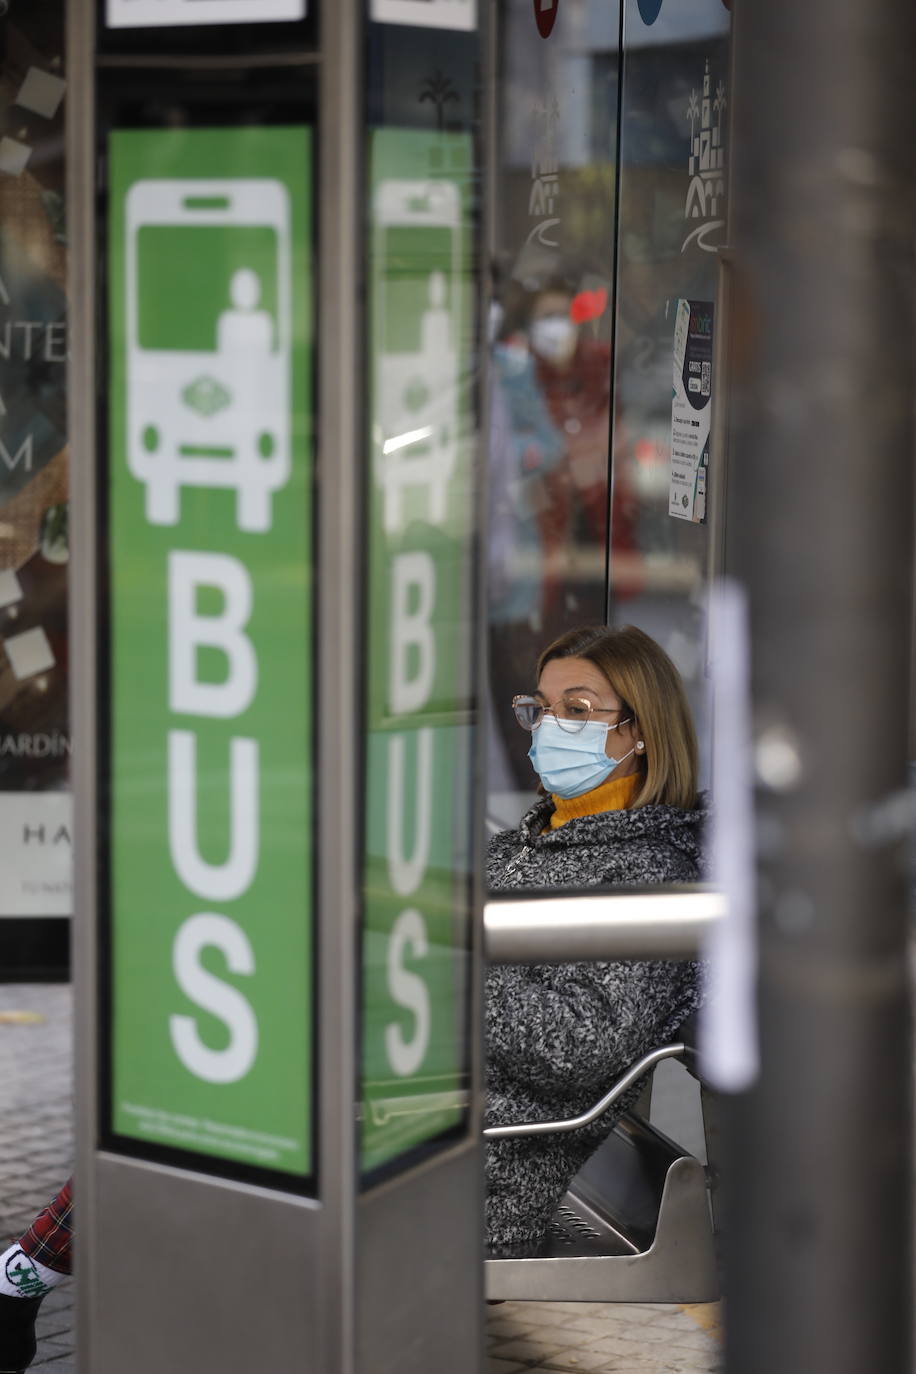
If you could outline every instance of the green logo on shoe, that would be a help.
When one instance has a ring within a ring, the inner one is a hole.
[[[7,1280],[20,1296],[31,1298],[44,1295],[49,1289],[39,1276],[30,1260],[21,1250],[10,1257],[5,1266],[5,1272]]]

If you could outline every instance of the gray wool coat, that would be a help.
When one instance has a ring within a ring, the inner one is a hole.
[[[487,1073],[486,1125],[571,1117],[591,1107],[624,1071],[646,1051],[668,1041],[701,1000],[700,966],[696,962],[620,961],[523,966],[495,965],[488,970],[486,989]],[[495,834],[488,846],[487,871],[489,889],[564,889],[693,881],[700,877],[703,811],[655,805],[574,819],[555,830],[544,829],[555,806],[544,797],[525,814],[518,829]],[[534,1253],[546,1238],[549,1221],[570,1180],[639,1093],[638,1085],[592,1126],[560,1135],[487,1142],[487,1243],[494,1254]]]

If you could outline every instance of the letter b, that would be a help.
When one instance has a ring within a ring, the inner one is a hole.
[[[252,611],[252,593],[249,575],[241,562],[225,554],[172,551],[168,558],[169,632],[169,701],[172,712],[227,719],[241,714],[253,700],[257,685],[257,660],[250,640],[244,632]],[[197,675],[197,651],[204,646],[218,650],[226,659],[227,673],[222,683],[201,682]],[[196,607],[199,587],[215,588],[223,595],[223,608],[218,615],[201,615]]]
[[[392,571],[389,689],[392,714],[399,715],[421,709],[432,695],[435,680],[436,660],[434,627],[432,619],[436,597],[436,570],[432,557],[422,550],[398,555],[393,561]],[[417,670],[411,675],[409,667],[412,658]]]

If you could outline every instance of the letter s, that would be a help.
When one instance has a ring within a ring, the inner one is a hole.
[[[230,973],[251,974],[256,970],[253,952],[247,937],[235,922],[222,915],[203,913],[190,917],[178,930],[173,949],[173,969],[177,983],[188,998],[224,1022],[230,1033],[229,1045],[223,1050],[212,1050],[202,1043],[194,1017],[175,1014],[169,1018],[170,1037],[177,1055],[188,1070],[202,1080],[214,1083],[234,1083],[246,1075],[255,1061],[258,1045],[258,1026],[252,1007],[238,990],[207,971],[200,963],[201,950],[212,945],[223,953]]]
[[[413,1014],[416,1022],[415,1033],[411,1040],[406,1040],[400,1024],[396,1022],[389,1023],[385,1030],[386,1052],[392,1069],[398,1076],[409,1076],[419,1068],[426,1054],[430,1033],[430,1004],[428,988],[423,979],[403,966],[404,949],[409,945],[415,959],[427,956],[428,948],[425,924],[419,912],[414,909],[407,909],[401,913],[394,924],[389,941],[387,965],[389,990],[393,1000]]]

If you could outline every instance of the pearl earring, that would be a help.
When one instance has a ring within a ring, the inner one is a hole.
[[[636,741],[636,750],[641,753],[645,748],[645,744],[643,740]]]

